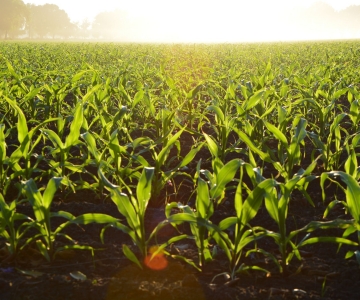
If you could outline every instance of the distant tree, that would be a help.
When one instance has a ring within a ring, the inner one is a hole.
[[[346,37],[356,38],[360,38],[360,6],[357,6],[353,5],[339,12],[338,25],[339,31],[340,29],[342,33],[344,33]]]
[[[97,38],[102,38],[111,39],[120,38],[122,35],[122,31],[128,22],[128,18],[126,13],[120,10],[117,10],[109,12],[102,12],[97,15],[94,20],[92,24],[92,35]]]
[[[90,31],[92,23],[86,18],[82,21],[82,22],[78,24],[78,36],[82,38],[88,38],[90,35]]]
[[[54,38],[57,36],[65,37],[69,37],[76,28],[76,26],[70,22],[70,20],[66,12],[60,9],[57,5],[52,4],[38,5],[28,5],[29,11],[28,26],[28,31],[29,37],[38,37],[42,38],[50,36]]]
[[[0,31],[4,36],[5,39],[9,37],[12,34],[17,34],[20,29],[25,25],[26,16],[27,12],[26,7],[22,0],[0,0]]]

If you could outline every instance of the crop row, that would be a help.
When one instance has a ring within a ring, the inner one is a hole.
[[[346,256],[360,255],[353,237],[358,232],[360,219],[358,154],[360,145],[359,108],[358,43],[344,42],[339,44],[329,43],[206,46],[177,45],[165,46],[3,43],[0,47],[0,175],[0,235],[9,260],[34,243],[39,251],[50,262],[60,250],[81,249],[93,251],[91,247],[78,245],[62,231],[69,224],[104,223],[101,239],[107,227],[112,226],[128,234],[140,251],[137,255],[125,244],[122,249],[126,257],[140,266],[161,227],[189,223],[189,232],[171,238],[157,248],[152,257],[167,251],[167,246],[185,239],[194,239],[199,251],[198,263],[181,258],[199,269],[214,257],[220,248],[228,259],[231,278],[241,271],[262,268],[242,265],[242,254],[256,252],[272,259],[281,272],[287,272],[288,265],[294,257],[301,259],[300,247],[320,242],[331,242],[353,246]],[[342,206],[350,217],[321,221],[312,221],[302,228],[291,231],[287,230],[288,209],[295,191],[300,192],[311,208],[317,202],[307,190],[310,183],[315,183],[326,201],[325,219],[334,207]],[[105,214],[89,213],[77,216],[64,211],[53,212],[50,207],[59,189],[62,196],[89,189],[102,201],[111,198],[126,222]],[[158,206],[166,204],[164,219],[150,234],[145,225],[145,212],[148,205]],[[231,194],[234,214],[215,225],[211,220],[214,212]],[[279,228],[274,231],[252,222],[262,206]],[[173,202],[166,192],[170,186],[175,194],[184,183],[191,187],[192,194],[187,201]],[[272,239],[278,247],[280,256],[257,247],[255,242],[261,239]],[[341,236],[310,236],[313,230],[343,228]],[[324,189],[328,182],[336,186],[342,199],[328,199]],[[33,218],[17,212],[17,205],[29,202],[34,212]],[[66,247],[56,248],[55,241],[60,235],[70,241]],[[52,220],[55,216],[66,220],[56,228],[52,227]]]

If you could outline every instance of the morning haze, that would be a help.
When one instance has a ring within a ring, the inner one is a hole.
[[[360,37],[360,1],[327,1],[319,2],[307,0],[299,2],[279,0],[269,1],[258,0],[249,2],[229,0],[218,1],[188,0],[171,2],[162,0],[144,1],[139,0],[131,1],[115,1],[107,0],[91,3],[87,1],[34,0],[30,1],[14,0],[0,0],[0,34],[3,39],[48,39],[93,40],[131,42],[166,42],[175,43],[179,42],[222,43],[269,41],[317,40],[328,39],[352,39]]]

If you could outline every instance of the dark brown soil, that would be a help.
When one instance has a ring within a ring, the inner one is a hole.
[[[235,280],[230,281],[223,275],[211,280],[218,274],[228,271],[228,263],[225,256],[220,253],[213,262],[208,263],[201,272],[188,265],[169,257],[166,269],[154,272],[146,267],[142,270],[127,260],[122,253],[122,243],[127,244],[136,252],[129,239],[126,235],[110,227],[105,234],[105,244],[101,244],[99,236],[102,226],[94,224],[83,226],[71,226],[66,232],[82,245],[90,245],[96,249],[94,260],[88,251],[71,251],[62,253],[53,263],[47,263],[32,249],[22,254],[16,262],[0,264],[0,291],[1,299],[114,299],[268,299],[357,299],[360,292],[360,270],[355,259],[344,260],[347,248],[343,246],[337,254],[337,245],[329,244],[316,244],[303,249],[301,262],[295,259],[291,262],[290,273],[285,276],[281,275],[273,263],[261,256],[244,257],[243,261],[248,264],[258,265],[269,270],[269,274],[254,272],[239,275]],[[77,215],[83,213],[98,212],[120,217],[113,203],[105,201],[106,203],[88,202],[88,195],[79,193],[76,201],[59,201],[53,204],[53,211],[64,210]],[[290,207],[289,229],[303,226],[312,220],[321,220],[325,205],[319,200],[313,209],[305,200],[295,195]],[[168,251],[175,251],[197,262],[197,250],[191,239],[172,246]],[[150,208],[147,213],[147,228],[152,228],[165,217],[163,208]],[[223,205],[219,207],[213,218],[214,223],[232,214],[231,201],[227,200]],[[267,228],[276,230],[275,225],[262,209],[253,222]],[[160,230],[159,240],[165,240],[176,233],[171,227]],[[262,241],[261,247],[276,254],[276,246],[269,241]],[[74,279],[70,274],[77,271],[83,273],[87,279],[83,281]],[[31,215],[31,208],[25,204],[18,209]],[[333,217],[342,217],[343,209],[333,210]],[[315,199],[317,191],[309,191]],[[335,230],[326,234],[341,234]]]
[[[360,268],[355,258],[344,259],[346,252],[355,248],[343,246],[339,249],[335,244],[316,244],[302,248],[302,260],[292,259],[288,275],[282,275],[272,261],[261,255],[243,256],[243,264],[256,265],[269,270],[267,274],[259,271],[239,274],[235,280],[229,280],[226,275],[215,276],[228,271],[228,262],[225,255],[220,251],[214,260],[204,266],[202,272],[172,257],[167,257],[168,265],[164,270],[154,271],[146,267],[142,270],[125,258],[122,251],[122,245],[126,244],[137,254],[137,249],[126,234],[112,228],[106,229],[104,245],[100,240],[101,225],[92,224],[84,226],[69,226],[65,232],[81,245],[88,245],[96,249],[94,257],[87,251],[65,251],[60,253],[52,263],[46,262],[33,247],[29,247],[16,261],[6,262],[6,253],[0,252],[0,299],[12,300],[29,299],[89,299],[104,300],[127,299],[195,299],[199,300],[236,299],[359,299],[360,291]],[[288,231],[303,227],[311,221],[322,220],[326,206],[336,195],[340,200],[342,196],[334,186],[330,186],[326,189],[328,198],[322,202],[319,180],[315,180],[310,184],[308,191],[315,204],[313,208],[300,193],[295,192],[291,198],[287,227]],[[93,193],[84,190],[70,195],[58,195],[52,206],[53,211],[67,211],[75,215],[86,213],[105,213],[124,220],[109,198],[101,199]],[[162,193],[163,200],[194,204],[191,182],[186,181],[187,176],[176,178],[174,183],[179,188],[175,193],[170,183]],[[167,250],[173,254],[179,254],[198,263],[198,253],[193,240],[184,240],[170,246]],[[233,202],[233,192],[229,191],[225,200],[215,211],[212,222],[217,224],[224,218],[234,215]],[[149,207],[146,214],[146,225],[149,232],[160,222],[165,219],[164,207]],[[277,232],[277,226],[267,213],[265,208],[261,208],[252,223]],[[211,169],[211,163],[204,158],[209,157],[209,151],[204,147],[189,167],[188,174],[193,175],[198,159],[203,159],[203,168]],[[259,240],[259,246],[278,257],[279,253],[276,245],[269,239]],[[170,226],[160,230],[157,241],[164,242],[178,233]],[[349,217],[344,214],[344,210],[340,205],[332,210],[328,220]],[[329,230],[325,232],[314,232],[312,235],[341,236],[342,230]],[[21,204],[17,210],[31,216],[33,211],[29,204]],[[87,277],[80,280],[72,276],[73,272],[80,272]],[[240,155],[235,154],[227,156],[227,161]],[[59,239],[56,246],[61,247],[65,241]],[[272,176],[270,168],[266,177]],[[181,230],[189,232],[185,225]],[[0,249],[4,246],[0,240]]]

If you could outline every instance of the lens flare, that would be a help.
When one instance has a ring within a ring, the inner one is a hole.
[[[144,262],[145,265],[149,268],[153,270],[161,270],[165,269],[168,265],[168,262],[163,252],[161,251],[158,253],[155,252],[159,249],[158,248],[157,246],[152,246],[149,250],[149,254],[145,257]],[[155,255],[153,254],[156,253]]]

